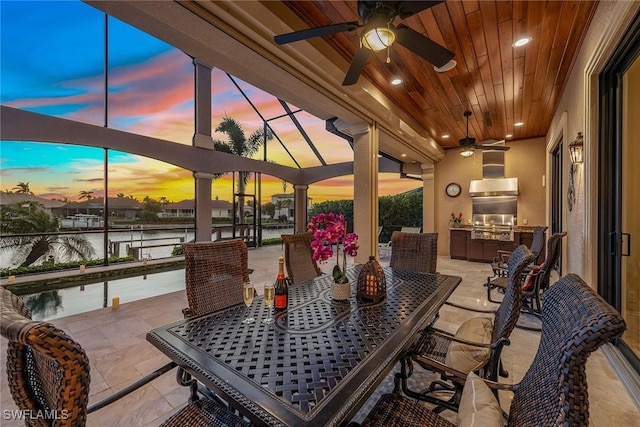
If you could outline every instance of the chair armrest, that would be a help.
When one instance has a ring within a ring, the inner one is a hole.
[[[518,384],[500,383],[483,378],[479,378],[490,388],[496,390],[510,391],[512,392],[516,389]]]
[[[496,255],[493,259],[493,263],[504,263],[505,265],[512,253],[511,251],[498,250]]]
[[[428,327],[421,331],[421,333],[428,333],[440,336],[447,338],[451,338],[455,335],[447,331],[433,327]]]
[[[499,338],[496,342],[488,343],[481,343],[458,338],[448,333],[448,332],[433,328],[431,328],[424,331],[434,335],[438,336],[460,343],[476,347],[485,348],[489,348],[494,349],[502,345],[510,345],[510,340],[507,338]]]
[[[481,313],[491,314],[495,314],[497,310],[498,309],[491,309],[485,310],[477,309],[465,306],[459,305],[455,303],[449,301],[445,301],[445,305],[450,305],[450,306],[469,311]]]
[[[88,406],[87,413],[91,413],[115,402],[125,396],[133,392],[177,366],[175,362],[172,361],[150,373],[140,379],[98,402]]]

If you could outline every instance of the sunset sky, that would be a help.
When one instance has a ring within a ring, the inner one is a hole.
[[[0,4],[0,102],[5,105],[100,126],[104,126],[104,14],[80,1],[15,2],[2,0]],[[193,60],[182,52],[110,16],[108,20],[108,127],[190,145],[193,134]],[[35,194],[44,197],[77,200],[80,191],[92,191],[96,198],[104,194],[104,150],[89,147],[33,142],[2,141],[0,147],[0,191],[12,190],[18,182],[27,182]],[[192,172],[156,160],[121,152],[109,151],[109,195],[124,194],[141,200],[147,195],[154,198],[165,197],[171,201],[194,198]],[[267,120],[284,114],[285,110],[275,97],[238,79],[233,78],[263,117],[258,115],[224,71],[214,67],[212,74],[212,121],[214,129],[226,115],[241,123],[246,136],[263,127],[263,118]],[[353,152],[345,140],[325,131],[325,122],[302,111],[295,115],[326,162],[333,163],[353,160]],[[320,163],[289,117],[268,121],[271,127],[301,167],[318,166]],[[314,202],[353,198],[353,179],[348,175],[312,185],[308,193]],[[402,179],[396,174],[381,174],[379,184],[379,195],[395,194],[421,186],[419,181]],[[267,146],[268,160],[295,168],[297,166],[275,138]],[[214,181],[212,195],[226,201],[232,199],[230,175]],[[270,195],[283,192],[282,183],[278,178],[263,177],[263,202],[268,201]],[[214,138],[226,141],[226,135],[214,133]],[[295,105],[289,105],[290,110],[299,110]],[[287,192],[294,191],[289,184]]]

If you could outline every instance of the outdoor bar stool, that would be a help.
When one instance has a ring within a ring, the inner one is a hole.
[[[176,364],[171,362],[101,401],[89,406],[90,366],[89,360],[83,348],[63,331],[46,322],[33,321],[28,310],[20,298],[4,288],[0,288],[0,334],[8,340],[7,361],[7,373],[10,392],[19,410],[46,415],[42,417],[25,418],[26,426],[67,426],[82,427],[87,424],[87,415],[118,400],[174,368]],[[222,425],[233,427],[241,427],[250,426],[247,422],[216,402],[206,399],[197,399],[180,410],[163,423],[162,427],[172,427]],[[52,419],[46,419],[48,413]]]
[[[285,262],[288,278],[292,284],[298,284],[322,275],[322,272],[313,258],[313,253],[311,247],[311,243],[313,239],[313,234],[308,232],[303,233],[289,234],[284,234],[281,236],[284,244]]]
[[[401,358],[401,371],[399,375],[402,383],[402,390],[406,395],[435,404],[442,408],[457,411],[463,387],[469,372],[477,372],[484,378],[497,381],[499,375],[507,377],[508,373],[502,369],[501,354],[503,347],[510,344],[509,337],[518,320],[522,303],[522,292],[523,272],[535,257],[524,244],[514,250],[508,261],[509,271],[509,281],[502,304],[493,313],[493,318],[483,317],[472,317],[460,325],[454,335],[430,325],[421,332],[416,341]],[[408,379],[413,373],[414,362],[426,370],[439,374],[441,379],[432,382],[426,390],[418,391],[410,389]],[[453,393],[446,401],[434,395],[444,390]],[[456,307],[474,311],[479,311],[453,304],[449,304]]]
[[[520,427],[559,426],[589,426],[589,408],[586,369],[586,362],[590,354],[604,344],[622,335],[625,329],[625,323],[621,315],[574,273],[561,278],[547,293],[542,313],[541,338],[537,353],[530,367],[520,382],[512,385],[483,380],[472,372],[467,376],[457,417],[458,426],[504,427],[506,418],[507,426]],[[451,427],[455,425],[437,415],[421,404],[400,394],[397,380],[394,392],[382,396],[361,424],[353,422],[347,427]],[[496,396],[497,389],[514,392],[508,415],[504,414]]]
[[[437,241],[438,233],[411,233],[394,231],[392,235],[391,244],[391,251],[390,268],[426,273],[435,273],[437,266]]]

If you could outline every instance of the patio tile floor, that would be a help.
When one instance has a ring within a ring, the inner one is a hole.
[[[187,306],[184,290],[142,300],[122,304],[118,310],[106,308],[50,321],[78,341],[87,352],[91,362],[90,402],[96,402],[168,362],[167,358],[144,339],[147,331],[182,318],[181,309]],[[188,389],[176,384],[175,369],[121,400],[88,416],[88,426],[156,426],[185,404],[188,398]],[[590,424],[599,427],[634,425],[637,421],[638,409],[603,353],[598,351],[590,357],[587,366],[590,401]],[[447,257],[438,257],[438,272],[460,276],[464,279],[450,299],[468,306],[493,306],[486,302],[486,289],[482,285],[491,271],[487,264],[452,260]],[[503,361],[511,376],[502,382],[517,382],[525,373],[535,354],[539,340],[539,333],[517,329],[512,334],[512,343],[503,351]],[[281,245],[249,250],[249,268],[254,269],[250,277],[260,294],[265,283],[274,281],[277,272],[277,257],[284,255]],[[453,329],[466,318],[474,314],[445,306],[441,311],[439,325],[443,328]],[[378,388],[354,420],[361,420],[380,394],[392,390],[393,382],[391,374]],[[4,368],[0,384],[0,406],[3,411],[15,409],[6,381]],[[0,341],[0,364],[6,366],[6,341],[3,337]],[[4,411],[1,426],[7,427],[23,425],[20,421],[9,419]],[[414,375],[414,380],[426,382],[431,376],[427,373]],[[507,410],[510,402],[507,393],[501,396],[502,406]],[[445,412],[447,418],[455,422],[455,414]],[[331,265],[321,265],[323,271],[329,272]],[[381,260],[381,265],[389,264],[387,258]]]

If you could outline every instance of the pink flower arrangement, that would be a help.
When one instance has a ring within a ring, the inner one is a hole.
[[[313,234],[313,239],[311,246],[313,253],[313,259],[321,262],[326,261],[333,256],[333,245],[336,245],[336,265],[333,270],[333,278],[336,283],[348,283],[348,279],[346,275],[346,256],[348,255],[353,257],[357,255],[358,245],[358,235],[355,233],[346,233],[347,225],[343,214],[321,213],[312,217],[308,225],[307,230]],[[340,265],[340,253],[342,245],[342,268]]]
[[[455,213],[452,212],[451,215],[451,219],[450,221],[453,226],[456,227],[460,225],[462,221],[462,217],[463,215],[461,211],[456,218]]]

